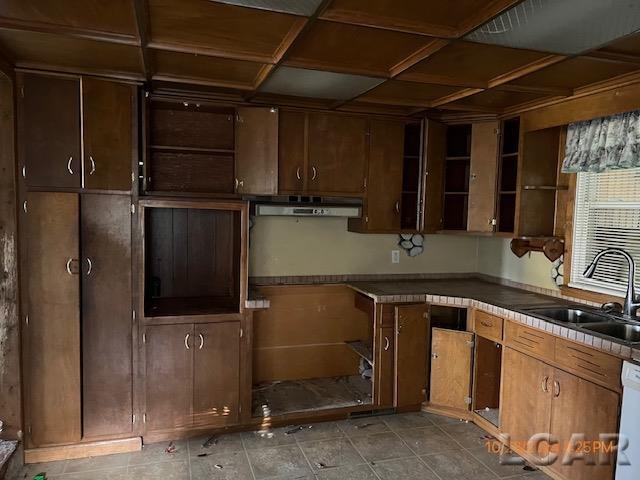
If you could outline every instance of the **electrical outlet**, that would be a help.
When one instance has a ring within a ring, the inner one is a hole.
[[[391,259],[392,263],[397,264],[401,263],[400,262],[400,251],[398,250],[392,250],[391,253]]]

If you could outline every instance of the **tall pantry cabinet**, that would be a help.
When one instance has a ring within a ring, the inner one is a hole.
[[[18,133],[20,185],[21,297],[23,317],[23,351],[26,448],[61,445],[89,440],[131,437],[135,431],[133,391],[134,367],[133,344],[135,336],[132,300],[132,226],[135,220],[138,144],[137,121],[137,86],[87,77],[18,73],[17,78]]]

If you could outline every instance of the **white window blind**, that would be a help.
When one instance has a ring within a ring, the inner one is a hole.
[[[605,248],[616,247],[624,249],[640,264],[640,168],[635,168],[597,173],[585,172],[578,173],[575,206],[570,286],[620,296],[625,295],[628,271],[626,259],[617,255],[607,255],[601,259],[592,279],[584,277],[583,273],[598,252]],[[640,280],[640,272],[636,273],[636,286]]]

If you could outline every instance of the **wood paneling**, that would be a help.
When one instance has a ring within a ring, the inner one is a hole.
[[[127,0],[114,0],[107,3],[100,0],[69,0],[62,3],[55,0],[40,0],[36,2],[25,2],[21,0],[5,0],[0,6],[0,23],[15,21],[17,26],[52,26],[56,25],[70,27],[86,31],[88,36],[91,32],[99,31],[120,35],[124,37],[135,37],[136,27],[132,3]]]
[[[456,101],[442,105],[442,108],[447,109],[453,108],[468,109],[472,111],[475,109],[487,111],[501,112],[505,109],[541,99],[548,95],[541,93],[519,92],[505,91],[497,89],[491,89],[467,97]]]
[[[134,46],[52,34],[15,30],[8,30],[0,28],[0,42],[11,54],[16,65],[23,67],[33,67],[82,73],[97,73],[141,80],[142,65],[140,52],[139,48]]]
[[[25,273],[28,284],[26,313],[29,317],[29,324],[24,333],[26,347],[24,360],[26,368],[25,383],[25,404],[27,427],[27,446],[32,447],[77,442],[81,435],[80,323],[80,292],[77,265],[79,254],[79,208],[77,195],[64,193],[32,193],[27,195],[26,240],[27,268]],[[69,267],[71,274],[66,271],[65,264]]]
[[[441,407],[446,407],[458,410],[466,410],[470,408],[472,368],[473,334],[469,332],[457,331],[438,328],[432,328],[432,350],[429,400],[431,404]]]
[[[308,119],[306,113],[282,110],[279,113],[278,187],[280,193],[288,193],[303,192],[306,188],[306,173],[308,153],[307,137],[308,123]]]
[[[82,306],[82,337],[83,437],[117,434],[132,433],[132,387],[133,383],[132,354],[132,300],[131,227],[130,196],[89,194],[81,196]]]
[[[546,333],[536,329],[530,328],[515,322],[507,321],[505,325],[504,336],[506,344],[512,348],[543,358],[553,358],[556,338]]]
[[[496,200],[498,157],[498,137],[500,122],[476,123],[472,124],[470,176],[469,191],[469,207],[467,226],[467,231],[486,232],[493,232],[494,228],[493,221],[496,217]]]
[[[414,52],[430,42],[430,38],[403,33],[325,21],[317,21],[301,38],[291,49],[285,64],[293,66],[340,71],[364,74],[386,76],[391,68]]]
[[[192,53],[183,53],[159,50],[153,50],[153,55],[155,70],[153,78],[171,81],[185,81],[234,88],[249,89],[253,88],[260,72],[266,64],[199,55]]]
[[[443,227],[442,215],[444,180],[444,170],[446,147],[446,125],[429,119],[425,121],[425,167],[424,171],[425,179],[425,184],[423,196],[423,231],[426,233],[434,233]]]
[[[150,46],[187,51],[202,51],[222,57],[237,58],[270,62],[288,33],[297,26],[300,18],[296,16],[200,0],[149,0],[151,37]]]
[[[396,307],[395,363],[395,374],[396,378],[395,399],[394,403],[396,407],[420,406],[426,399],[428,334],[429,322],[429,306],[425,304],[405,305]]]
[[[194,332],[193,405],[194,425],[200,425],[223,426],[238,423],[239,396],[240,326],[239,322],[196,324]]]
[[[557,338],[555,344],[555,362],[562,367],[568,370],[593,381],[613,389],[620,390],[621,386],[621,382],[622,360],[621,359],[594,349],[575,343],[563,339]]]
[[[510,437],[510,441],[534,456],[545,457],[548,451],[548,446],[546,442],[538,445],[532,444],[530,450],[527,444],[533,435],[548,433],[550,429],[551,403],[552,398],[551,394],[554,369],[540,361],[509,348],[505,348],[503,356],[500,420],[501,431]]]
[[[192,423],[191,411],[193,398],[193,358],[192,349],[198,347],[195,342],[193,324],[184,325],[161,325],[145,328],[145,359],[146,363],[145,374],[146,421],[145,426],[147,431],[190,427]]]
[[[372,120],[370,124],[370,140],[365,209],[364,218],[364,229],[397,231],[401,228],[400,222],[403,164],[404,122],[381,120]]]
[[[85,174],[85,187],[89,189],[119,190],[130,191],[132,184],[132,158],[137,138],[133,138],[133,114],[137,97],[135,87],[87,77],[81,80],[82,85],[84,150]]]
[[[429,107],[432,101],[445,96],[452,94],[461,90],[461,87],[394,80],[390,80],[380,85],[362,96],[358,97],[358,101],[397,105],[422,106]]]
[[[367,142],[368,124],[365,117],[320,113],[309,113],[309,145],[308,189],[309,193],[328,194],[361,194],[364,189],[365,168],[367,160]]]
[[[237,107],[237,124],[235,130],[235,157],[236,193],[258,195],[278,195],[278,110],[270,108],[244,107]]]
[[[451,4],[443,0],[429,2],[429,8],[424,8],[424,3],[419,0],[412,0],[400,4],[391,0],[378,0],[370,1],[365,4],[357,0],[337,0],[332,2],[321,17],[332,20],[380,27],[424,34],[451,37],[459,36],[475,26],[483,23],[514,3],[514,0],[492,0],[488,2],[480,0],[464,0],[457,2],[455,8],[451,9]]]
[[[150,176],[147,181],[150,190],[161,192],[186,192],[195,194],[202,193],[234,193],[234,160],[232,155],[226,154],[202,153],[186,153],[171,151],[154,151],[151,155]]]
[[[25,168],[26,182],[28,186],[80,188],[82,171],[80,149],[80,108],[79,81],[75,78],[53,77],[31,74],[18,74],[18,85],[21,92],[18,99],[18,140],[21,146],[19,150],[19,163]]]
[[[399,79],[483,88],[494,78],[538,60],[547,55],[544,53],[512,48],[461,41],[448,45],[400,75]]]
[[[573,480],[610,480],[613,476],[616,454],[605,454],[597,450],[599,442],[617,442],[618,423],[620,398],[618,394],[568,373],[555,369],[553,376],[553,399],[551,413],[551,432],[559,444],[552,446],[552,452],[557,453],[560,458],[550,466],[553,471]],[[565,465],[561,458],[565,455],[580,457],[571,464]],[[585,436],[578,440],[573,436],[577,434]],[[609,464],[600,463],[607,458]],[[612,447],[601,443],[601,447]],[[600,434],[610,435],[604,438]]]
[[[85,458],[133,452],[139,452],[142,448],[142,437],[134,437],[132,438],[120,439],[90,442],[54,447],[49,447],[33,449],[26,449],[24,452],[24,459],[26,464],[60,461],[71,459]]]
[[[473,316],[474,318],[474,329],[476,334],[481,336],[498,342],[502,342],[503,326],[504,321],[503,318],[492,315],[479,310],[474,310]]]

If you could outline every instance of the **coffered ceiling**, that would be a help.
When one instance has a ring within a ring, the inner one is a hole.
[[[516,0],[318,0],[113,0],[3,0],[0,4],[0,54],[18,67],[95,74],[147,82],[158,89],[198,91],[229,100],[298,105],[353,111],[367,111],[404,115],[425,111],[506,114],[549,101],[587,92],[606,82],[640,80],[640,35],[631,34],[580,55],[567,55],[469,41],[480,26],[498,22],[513,7],[524,8],[527,3]]]

